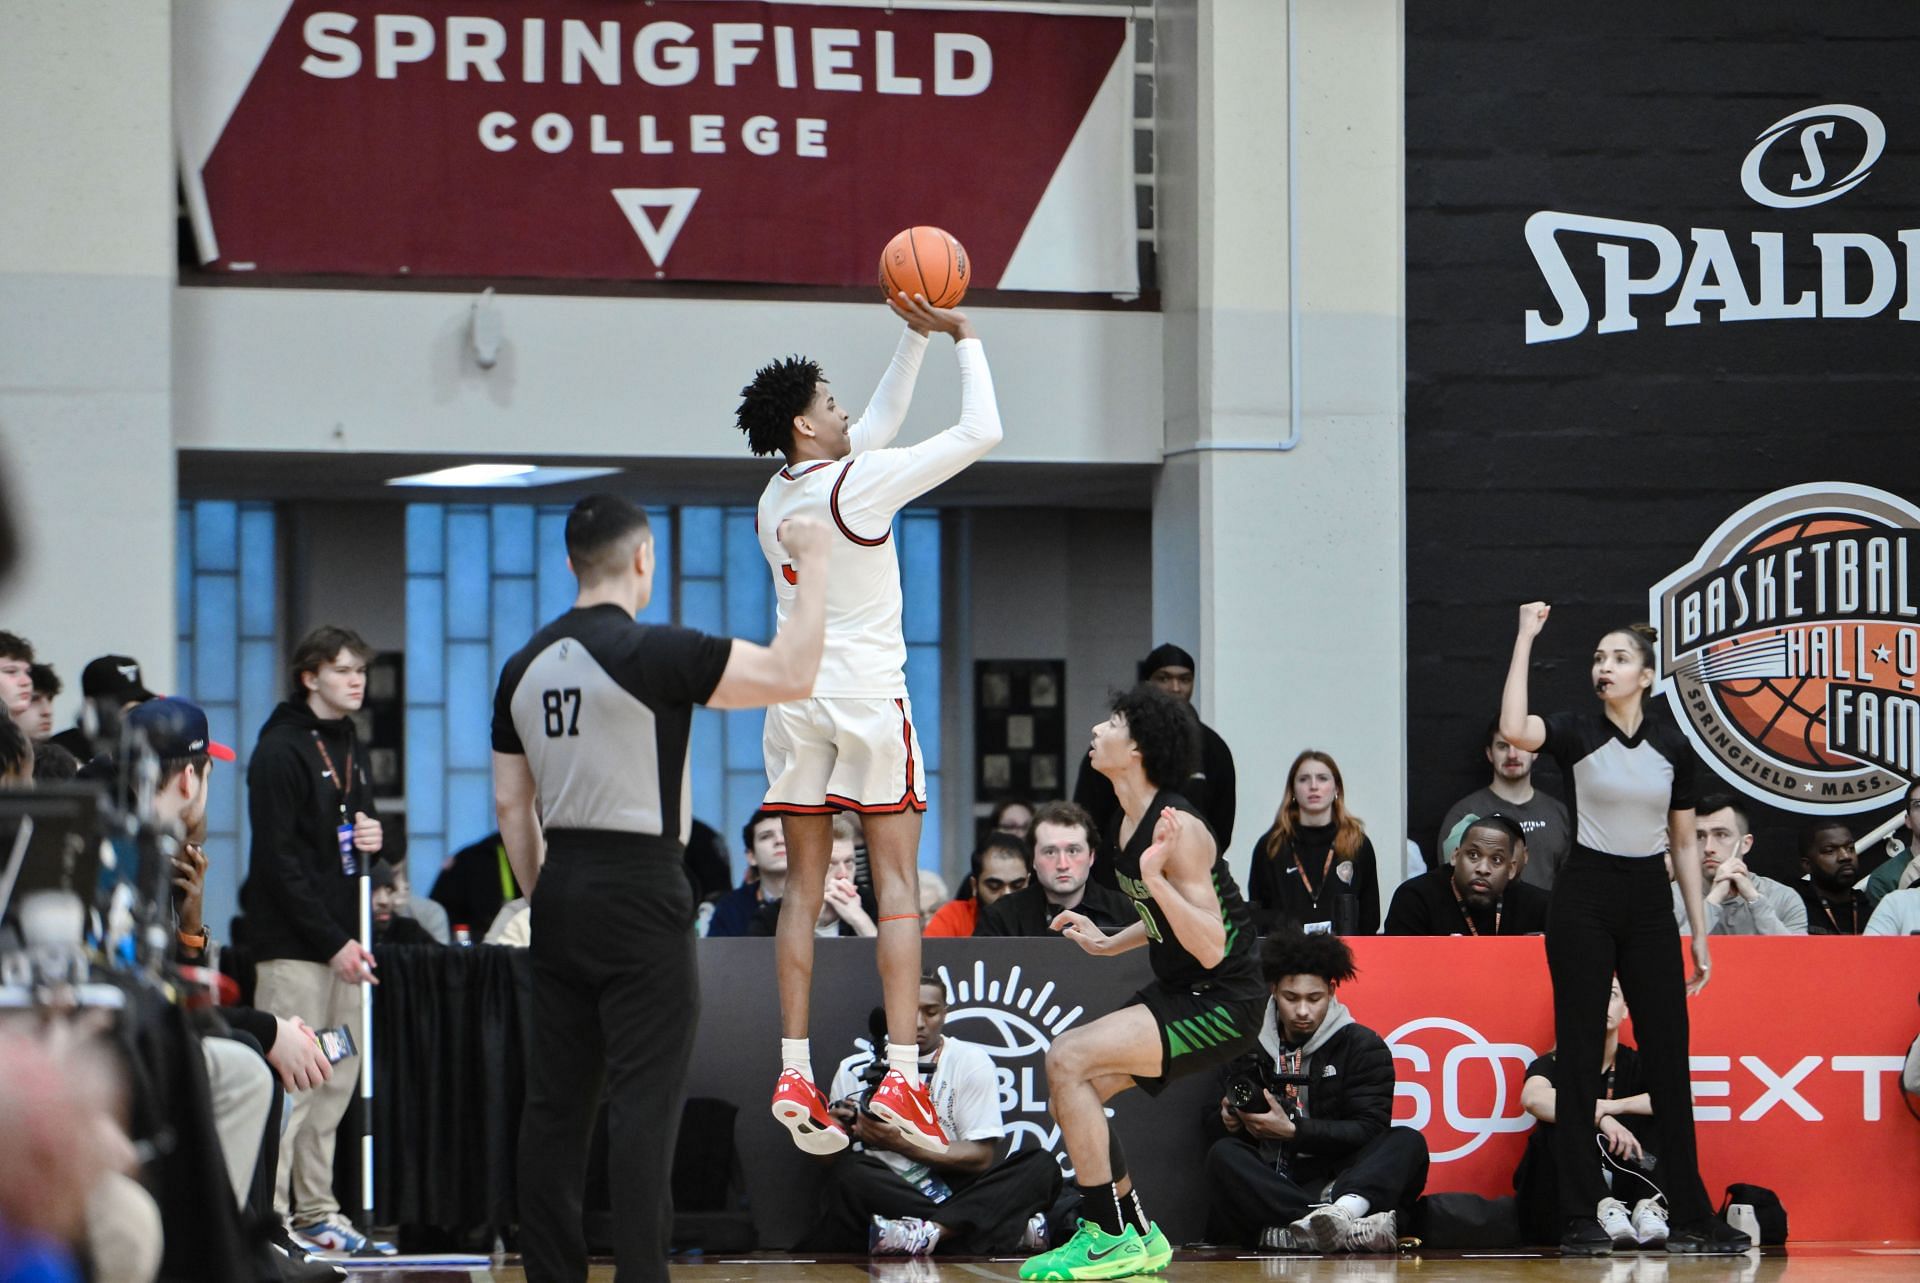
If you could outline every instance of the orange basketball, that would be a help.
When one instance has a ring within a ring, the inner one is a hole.
[[[964,248],[952,235],[941,229],[928,226],[915,226],[902,231],[892,238],[883,251],[880,262],[880,283],[889,298],[900,292],[923,295],[933,307],[953,308],[963,299],[970,279],[970,261]]]

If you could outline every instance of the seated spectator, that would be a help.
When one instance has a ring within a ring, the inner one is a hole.
[[[1356,1252],[1395,1252],[1400,1212],[1409,1211],[1425,1187],[1429,1158],[1425,1140],[1417,1129],[1390,1126],[1396,1081],[1392,1053],[1377,1032],[1358,1023],[1335,993],[1357,973],[1349,945],[1331,934],[1306,935],[1289,928],[1261,942],[1261,967],[1271,994],[1256,1049],[1229,1065],[1217,1105],[1208,1108],[1208,1132],[1216,1137],[1205,1158],[1210,1210],[1209,1238],[1250,1247]]]
[[[1887,837],[1885,844],[1888,858],[1869,876],[1863,889],[1871,903],[1876,905],[1891,892],[1920,883],[1920,835],[1920,780],[1910,785],[1906,793],[1903,830]]]
[[[121,715],[135,705],[151,700],[155,695],[143,685],[140,664],[130,656],[110,655],[97,658],[83,668],[81,678],[83,709],[74,726],[52,737],[53,741],[68,749],[82,764],[111,745],[96,745],[87,728],[89,713],[97,726],[110,733],[117,729]]]
[[[1427,935],[1514,936],[1544,932],[1550,895],[1545,891],[1516,878],[1526,859],[1526,844],[1518,821],[1496,812],[1467,821],[1449,866],[1443,864],[1403,883],[1396,891],[1387,915],[1383,933],[1390,935]]]
[[[1524,858],[1517,872],[1521,883],[1549,890],[1570,849],[1570,828],[1566,809],[1560,801],[1535,789],[1530,778],[1539,754],[1515,747],[1499,734],[1497,717],[1488,724],[1484,753],[1493,770],[1489,785],[1456,801],[1442,820],[1437,849],[1438,863],[1448,863],[1469,822],[1497,811],[1515,821],[1524,835]]]
[[[31,643],[15,634],[0,629],[0,711],[6,719],[15,723],[25,734],[33,697],[32,667],[36,661]]]
[[[383,862],[392,873],[392,912],[397,916],[413,921],[423,928],[433,943],[447,945],[452,942],[451,924],[445,909],[435,900],[412,896],[404,843],[389,841],[383,849]]]
[[[1651,1097],[1644,1088],[1637,1049],[1620,1042],[1619,1030],[1628,1013],[1622,990],[1616,979],[1607,1011],[1602,1070],[1602,1090],[1591,1125],[1597,1139],[1593,1161],[1609,1174],[1610,1196],[1600,1201],[1595,1216],[1617,1249],[1660,1248],[1669,1236],[1665,1205],[1659,1190],[1665,1185],[1657,1158],[1647,1154],[1646,1143],[1654,1138]],[[1536,1121],[1514,1179],[1522,1230],[1531,1244],[1559,1243],[1564,1227],[1554,1155],[1556,1052],[1549,1051],[1526,1068],[1521,1105]]]
[[[1024,840],[1011,833],[991,832],[973,852],[969,877],[963,884],[961,894],[936,912],[922,934],[929,937],[972,936],[983,911],[1003,896],[1027,888],[1031,878],[1030,854]]]
[[[856,882],[860,831],[855,820],[846,813],[835,814],[832,824],[832,844],[827,868],[825,894],[815,926],[817,936],[856,936],[877,937],[876,909]]]
[[[12,719],[0,719],[0,789],[27,789],[33,785],[35,761],[33,747],[25,733]]]
[[[1045,1213],[1061,1191],[1061,1168],[1044,1149],[1029,1148],[995,1161],[1005,1134],[996,1066],[985,1048],[943,1035],[948,999],[937,977],[922,976],[916,1038],[922,1075],[950,1145],[944,1154],[933,1152],[863,1110],[868,1083],[863,1075],[875,1059],[871,1048],[842,1060],[831,1086],[829,1108],[858,1146],[826,1157],[825,1208],[804,1250],[922,1256],[938,1251],[985,1255],[1044,1247]]]
[[[53,702],[63,689],[63,684],[50,664],[35,663],[30,666],[32,693],[27,716],[21,723],[30,740],[38,742],[48,739],[53,733]]]
[[[398,912],[399,893],[395,886],[404,877],[396,865],[384,860],[374,862],[370,871],[371,888],[370,893],[374,945],[413,945],[438,943],[421,923]]]
[[[1803,935],[1807,933],[1807,905],[1791,887],[1750,871],[1746,858],[1754,843],[1750,819],[1742,804],[1730,794],[1715,793],[1702,796],[1696,804],[1696,832],[1706,886],[1704,901],[1709,934],[1738,935]],[[1671,889],[1676,926],[1682,933],[1691,930],[1682,895],[1676,882]]]
[[[459,850],[446,860],[434,882],[430,898],[442,907],[450,924],[466,925],[471,933],[479,931],[484,924],[496,921],[505,904],[520,897],[521,892],[507,857],[501,835],[496,831]]]
[[[918,871],[918,906],[923,928],[949,899],[946,886],[940,875],[932,870],[923,868]]]
[[[716,901],[706,931],[708,937],[772,936],[780,901],[784,895],[787,872],[787,849],[781,817],[776,813],[762,809],[755,811],[741,832],[748,875],[742,885]]]
[[[1819,820],[1803,830],[1801,841],[1801,861],[1807,877],[1793,887],[1804,903],[1808,935],[1860,935],[1873,911],[1866,894],[1853,886],[1859,875],[1854,835],[1846,824]]]
[[[1248,899],[1262,932],[1287,923],[1345,934],[1374,934],[1381,924],[1376,856],[1361,821],[1347,810],[1339,767],[1329,755],[1309,748],[1294,760],[1273,826],[1254,848],[1248,880]]]
[[[1012,798],[1001,801],[994,807],[989,817],[988,831],[1012,833],[1031,843],[1034,812],[1033,805],[1022,799]]]
[[[1095,852],[1091,817],[1074,802],[1056,801],[1043,804],[1034,814],[1033,874],[1025,888],[1005,894],[980,913],[973,934],[977,936],[1043,936],[1056,934],[1053,924],[1062,912],[1074,909],[1087,916],[1103,931],[1114,935],[1139,919],[1128,897],[1089,880]]]
[[[1895,935],[1899,936],[1920,935],[1920,887],[1909,887],[1889,893],[1873,910],[1862,935],[1873,936]]]
[[[81,765],[66,749],[50,740],[34,745],[33,783],[38,784],[67,782],[73,780],[79,772]]]

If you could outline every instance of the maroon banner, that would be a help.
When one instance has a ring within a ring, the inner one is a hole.
[[[1128,41],[1125,17],[673,0],[650,4],[476,0],[413,7],[293,0],[247,79],[247,39],[226,6],[194,6],[177,71],[185,134],[206,121],[202,244],[218,243],[211,268],[268,272],[740,281],[848,286],[875,283],[880,249],[899,228],[926,222],[951,230],[972,253],[976,285],[997,285],[1043,198],[1110,202],[1118,186],[1104,177],[1095,196],[1048,190],[1095,103],[1129,97],[1100,93]],[[221,86],[244,87],[222,127]],[[1088,235],[1114,235],[1105,216],[1084,220]],[[186,147],[190,189],[196,156]],[[1110,167],[1128,168],[1117,147]]]

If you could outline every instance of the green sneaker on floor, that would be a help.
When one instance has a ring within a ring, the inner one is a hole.
[[[1019,1278],[1030,1283],[1064,1283],[1079,1281],[1119,1279],[1161,1268],[1150,1263],[1147,1246],[1136,1229],[1129,1225],[1118,1235],[1110,1235],[1094,1224],[1082,1219],[1073,1237],[1056,1248],[1029,1258],[1019,1268]]]
[[[1149,1222],[1149,1231],[1143,1240],[1147,1260],[1143,1268],[1145,1272],[1156,1273],[1165,1270],[1172,1261],[1173,1253],[1173,1246],[1155,1222]]]

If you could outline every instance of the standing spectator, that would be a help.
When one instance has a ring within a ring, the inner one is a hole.
[[[1915,781],[1907,790],[1904,815],[1905,823],[1903,833],[1890,834],[1885,843],[1888,858],[1868,878],[1863,888],[1870,902],[1876,905],[1890,892],[1909,887],[1920,881],[1920,829],[1920,781]]]
[[[742,838],[748,871],[747,881],[717,901],[705,932],[708,937],[772,936],[787,878],[787,855],[783,824],[778,813],[758,808],[743,828]]]
[[[1550,895],[1516,878],[1525,845],[1518,822],[1497,812],[1469,821],[1451,860],[1404,883],[1397,889],[1386,917],[1385,935],[1524,935],[1544,932]]]
[[[24,731],[33,696],[32,667],[36,660],[30,642],[10,632],[0,630],[0,709]]]
[[[961,888],[961,894],[936,912],[926,926],[924,935],[930,937],[956,937],[973,935],[983,912],[1003,896],[1023,890],[1029,885],[1032,873],[1030,852],[1024,840],[1012,833],[991,832],[972,853],[970,875]]]
[[[1696,833],[1708,888],[1704,901],[1710,935],[1804,935],[1807,931],[1807,906],[1792,888],[1750,871],[1746,858],[1754,843],[1750,820],[1743,806],[1731,794],[1711,794],[1701,797],[1696,808]],[[1683,931],[1688,925],[1683,896],[1676,881],[1671,892],[1676,923]]]
[[[1057,934],[1053,925],[1065,911],[1078,910],[1108,934],[1116,934],[1138,919],[1129,898],[1090,880],[1094,842],[1091,817],[1075,803],[1058,801],[1043,804],[1034,815],[1033,877],[1023,889],[1005,894],[979,915],[974,936],[1043,936]]]
[[[1229,850],[1237,807],[1237,784],[1233,754],[1222,737],[1205,723],[1200,723],[1201,744],[1200,765],[1192,776],[1173,790],[1187,799],[1216,836],[1218,851]],[[1087,810],[1095,822],[1095,834],[1107,851],[1116,850],[1120,808],[1111,782],[1082,758],[1072,800]],[[1137,678],[1190,705],[1192,701],[1196,670],[1194,658],[1181,647],[1169,643],[1158,646],[1137,665]],[[1117,886],[1109,860],[1103,855],[1095,861],[1094,879],[1109,887]]]
[[[27,716],[22,725],[31,740],[40,741],[48,739],[53,734],[53,701],[63,691],[63,684],[50,664],[35,663],[30,666],[32,693]]]
[[[257,1005],[321,1029],[347,1024],[357,1046],[365,1044],[359,985],[374,981],[375,956],[358,940],[360,867],[383,847],[383,834],[351,715],[362,706],[371,647],[351,630],[327,625],[311,631],[295,648],[290,665],[291,698],[276,707],[260,733],[248,770],[248,800],[252,839],[249,874],[241,894],[258,963]],[[291,1101],[274,1196],[297,1236],[327,1251],[360,1252],[370,1247],[367,1238],[342,1212],[332,1190],[335,1136],[354,1090],[354,1074],[344,1073]]]
[[[1794,886],[1805,906],[1807,934],[1860,935],[1872,914],[1872,904],[1865,892],[1854,888],[1859,875],[1854,835],[1846,824],[1821,820],[1804,829],[1801,838],[1801,861],[1807,877]]]
[[[1449,862],[1468,824],[1480,817],[1498,812],[1517,822],[1524,835],[1519,880],[1550,892],[1554,878],[1567,857],[1571,840],[1566,809],[1557,799],[1535,790],[1531,778],[1539,754],[1518,748],[1500,735],[1497,716],[1488,726],[1484,753],[1493,770],[1490,784],[1456,801],[1442,820],[1437,847],[1437,863]]]
[[[154,699],[154,694],[144,686],[140,664],[134,658],[121,655],[108,655],[94,659],[83,668],[81,676],[82,713],[74,726],[52,737],[52,741],[67,749],[82,763],[90,761],[97,752],[111,745],[96,745],[86,726],[89,711],[101,733],[111,735],[118,726],[120,716],[132,706]]]
[[[1310,748],[1295,758],[1274,824],[1254,850],[1249,877],[1249,897],[1262,932],[1289,921],[1306,929],[1334,930],[1340,934],[1374,934],[1381,923],[1376,857],[1361,820],[1347,811],[1341,774],[1332,756]]]

